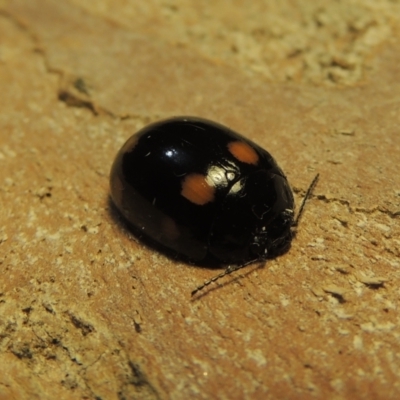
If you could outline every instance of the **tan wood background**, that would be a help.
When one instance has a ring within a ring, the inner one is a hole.
[[[381,399],[400,399],[400,329],[399,325],[400,249],[400,3],[396,1],[215,0],[93,0],[0,0],[0,399]],[[108,175],[114,155],[125,140],[144,124],[172,115],[197,115],[223,123],[251,138],[270,151],[287,174],[299,202],[316,171],[322,175],[289,253],[262,266],[253,265],[219,282],[192,300],[189,292],[216,272],[171,260],[145,246],[122,227],[110,209]]]

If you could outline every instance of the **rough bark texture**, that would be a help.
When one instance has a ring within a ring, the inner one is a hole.
[[[78,0],[0,0],[0,399],[275,399],[279,398],[400,399],[400,333],[399,296],[400,276],[400,132],[400,5],[398,1],[213,1],[176,0],[172,1],[96,0],[83,4]],[[113,158],[124,141],[144,124],[171,115],[197,115],[226,124],[270,150],[286,173],[299,201],[316,171],[322,176],[303,218],[290,252],[261,266],[251,266],[222,280],[191,300],[190,291],[216,272],[174,261],[145,246],[126,230],[110,207],[108,175]]]

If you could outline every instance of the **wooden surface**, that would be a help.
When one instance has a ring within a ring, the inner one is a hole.
[[[400,4],[396,2],[275,1],[201,2],[186,0],[145,2],[100,0],[91,2],[47,0],[0,0],[0,399],[303,399],[396,399],[400,397],[399,291],[400,281],[400,155]],[[141,244],[121,224],[110,208],[108,176],[113,157],[126,139],[146,123],[174,115],[194,115],[216,120],[255,140],[274,155],[295,190],[297,205],[315,172],[322,174],[289,253],[262,266],[253,265],[223,280],[191,300],[190,291],[216,271],[194,267],[165,257]]]

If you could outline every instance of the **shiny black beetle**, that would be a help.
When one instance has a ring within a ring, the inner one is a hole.
[[[234,264],[221,274],[196,289],[194,293],[215,280],[252,262],[274,257],[286,251],[292,240],[292,228],[296,222],[294,216],[294,201],[292,191],[284,174],[270,154],[256,144],[224,126],[208,120],[192,117],[178,117],[154,123],[145,127],[129,139],[120,150],[113,164],[110,178],[112,199],[117,208],[130,224],[145,237],[158,245],[191,261],[199,263],[211,261],[221,264]],[[317,176],[308,190],[315,184]]]

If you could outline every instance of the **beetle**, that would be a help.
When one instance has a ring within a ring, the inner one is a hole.
[[[293,231],[301,212],[296,219],[294,215],[295,205],[292,191],[286,177],[270,153],[248,139],[228,128],[212,121],[195,117],[175,117],[150,124],[129,138],[117,154],[110,173],[111,197],[117,209],[133,228],[144,237],[160,247],[194,263],[235,264],[197,288],[192,294],[214,281],[250,263],[281,255],[290,247]],[[318,175],[308,190],[309,194],[317,179]]]

